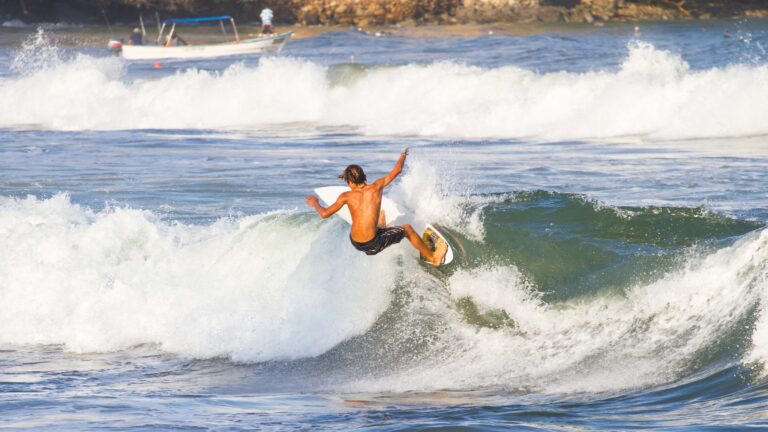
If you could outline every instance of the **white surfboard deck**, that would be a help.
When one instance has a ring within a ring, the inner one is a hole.
[[[337,199],[339,195],[350,190],[350,188],[345,186],[328,186],[315,189],[315,192],[327,207],[334,203]],[[385,223],[389,225],[400,216],[404,215],[403,214],[392,199],[384,197],[382,199],[381,209],[385,212]],[[351,215],[347,206],[343,206],[336,214],[349,224],[352,224],[352,220]]]
[[[351,188],[344,186],[328,186],[315,189],[315,192],[326,207],[334,203],[340,194],[349,191]],[[381,208],[385,213],[385,223],[388,225],[392,224],[395,220],[403,214],[393,200],[383,196]],[[454,255],[450,243],[440,231],[430,224],[427,224],[425,228],[422,232],[428,229],[445,241],[448,247],[442,266],[448,264],[453,260]],[[347,206],[343,206],[336,214],[347,223],[352,224],[352,220],[351,215]]]

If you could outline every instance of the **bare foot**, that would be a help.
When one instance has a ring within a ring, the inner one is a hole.
[[[435,245],[435,250],[433,253],[433,257],[431,262],[434,266],[439,267],[443,262],[448,249],[448,246],[444,239],[438,238],[438,239]]]

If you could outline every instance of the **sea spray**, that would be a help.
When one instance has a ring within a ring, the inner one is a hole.
[[[400,182],[394,184],[386,194],[402,204],[408,215],[401,222],[415,222],[419,227],[427,223],[442,225],[453,229],[474,240],[482,240],[485,232],[482,221],[482,211],[485,204],[484,200],[471,200],[471,186],[450,173],[450,167],[445,165],[438,166],[416,155],[409,158],[407,173]]]
[[[42,27],[38,27],[35,33],[29,36],[23,43],[20,49],[16,51],[11,60],[10,70],[16,73],[24,75],[33,74],[45,69],[55,68],[61,65],[64,61],[64,53],[49,37]]]

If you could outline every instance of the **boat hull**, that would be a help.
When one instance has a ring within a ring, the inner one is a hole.
[[[130,45],[124,44],[121,51],[122,57],[128,60],[182,59],[208,58],[244,55],[266,52],[279,52],[287,40],[293,33],[287,32],[269,36],[242,40],[237,42],[203,45],[193,45],[170,47],[147,45]]]

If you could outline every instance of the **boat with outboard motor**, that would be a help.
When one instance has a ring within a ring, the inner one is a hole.
[[[246,55],[265,52],[280,52],[288,38],[292,36],[293,32],[288,32],[262,35],[258,37],[241,39],[237,30],[234,19],[230,16],[216,16],[214,17],[188,18],[177,18],[165,20],[159,31],[156,45],[140,45],[122,44],[116,47],[114,41],[110,41],[109,49],[119,50],[123,58],[130,60],[188,59]],[[219,21],[223,34],[227,34],[224,24],[225,21],[231,23],[234,39],[223,43],[193,45],[176,43],[174,37],[177,25],[208,23]],[[165,29],[169,29],[166,34]]]

